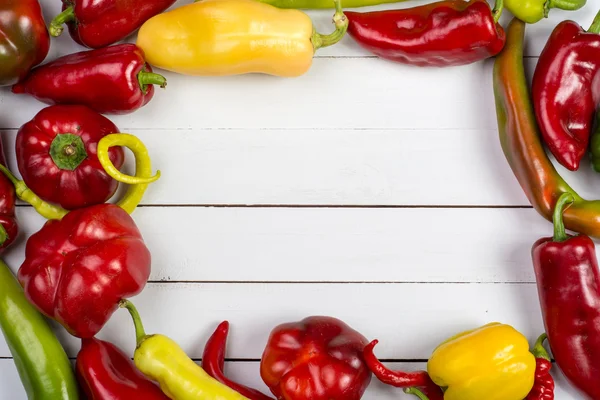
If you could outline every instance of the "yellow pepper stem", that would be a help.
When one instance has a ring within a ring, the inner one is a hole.
[[[16,194],[19,199],[28,203],[33,206],[36,211],[46,219],[59,220],[63,218],[69,211],[60,207],[46,202],[29,189],[25,182],[16,178],[4,165],[0,164],[0,170],[14,185]]]
[[[130,215],[140,202],[149,184],[159,179],[161,174],[159,170],[153,177],[152,172],[151,161],[146,148],[142,141],[133,135],[124,133],[110,134],[104,137],[98,142],[97,155],[100,162],[107,174],[117,181],[131,185],[127,192],[117,204]],[[121,173],[114,165],[110,159],[108,149],[115,146],[125,146],[133,152],[136,162],[135,176],[131,176]]]
[[[349,22],[342,9],[341,0],[334,0],[335,8],[336,11],[334,15],[333,20],[336,28],[335,31],[328,35],[324,35],[314,31],[311,40],[315,53],[320,48],[328,47],[337,43],[343,38],[347,31]]]
[[[404,392],[408,394],[412,394],[419,398],[421,400],[429,400],[429,398],[422,392],[418,389],[413,387],[414,388],[406,388],[405,387]]]
[[[132,318],[135,327],[136,337],[136,344],[138,348],[142,343],[148,336],[145,331],[143,325],[140,315],[133,303],[128,300],[124,299],[119,302],[119,307],[126,308],[129,312]]]

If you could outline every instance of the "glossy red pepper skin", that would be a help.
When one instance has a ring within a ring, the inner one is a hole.
[[[278,399],[293,400],[328,400],[332,399],[359,400],[370,383],[371,374],[363,359],[362,351],[368,341],[362,335],[341,321],[332,317],[313,316],[298,322],[288,323],[277,326],[271,333],[261,360],[261,377],[271,391]]]
[[[72,335],[82,338],[91,338],[97,334],[117,308],[120,300],[139,294],[145,286],[151,267],[151,256],[133,219],[121,207],[110,204],[102,204],[71,211],[61,220],[50,220],[27,241],[25,259],[18,272],[18,278],[29,301],[43,313],[63,325]]]
[[[159,387],[145,377],[135,366],[130,358],[114,344],[94,338],[82,340],[82,346],[77,356],[76,365],[76,372],[79,383],[86,395],[88,400],[130,400],[134,399],[153,400],[168,400],[169,398],[161,391]]]
[[[108,119],[84,106],[68,105],[55,105],[41,110],[33,119],[22,126],[17,134],[16,151],[18,167],[23,179],[29,188],[44,200],[60,205],[67,209],[75,209],[105,202],[115,193],[119,183],[105,172],[97,157],[97,144],[106,135],[119,132],[118,128]],[[114,147],[109,150],[110,158],[116,167],[120,168],[124,161],[124,150],[120,147]],[[74,136],[61,136],[67,133]],[[67,151],[73,155],[66,155]]]
[[[71,7],[74,17],[67,22],[71,37],[78,43],[84,46],[97,49],[114,44],[126,38],[137,30],[149,19],[156,15],[161,13],[174,4],[176,0],[63,0],[63,12]]]
[[[0,174],[0,254],[9,246],[13,243],[17,236],[19,231],[17,220],[15,214],[16,195],[14,186],[8,178],[4,174]],[[7,165],[1,139],[0,142],[0,164],[7,166]]]
[[[42,13],[41,7],[37,0],[5,0],[0,3],[0,40],[0,86],[12,85],[20,79],[24,78],[31,68],[41,63],[47,56],[50,45],[50,37]]]
[[[541,358],[537,358],[536,363],[535,382],[531,392],[528,395],[525,400],[554,400],[554,391],[555,385],[554,380],[550,373],[552,364],[551,361]]]
[[[532,95],[536,116],[544,141],[559,163],[570,170],[577,170],[583,157],[587,152],[596,110],[600,104],[600,33],[600,21],[597,16],[597,28],[589,28],[591,32],[587,32],[578,24],[572,21],[564,21],[554,29],[540,57],[533,76]]]
[[[363,47],[382,58],[406,64],[421,66],[453,66],[469,64],[498,54],[505,45],[506,37],[503,28],[496,22],[494,14],[485,0],[472,0],[468,2],[461,0],[449,0],[406,9],[360,13],[356,12],[344,12],[349,21],[348,33]]]
[[[155,93],[154,86],[143,82],[153,82],[165,87],[166,81],[162,76],[152,73],[152,68],[145,62],[143,50],[133,44],[122,44],[101,49],[80,52],[64,56],[34,69],[26,78],[13,86],[12,91],[17,94],[29,94],[46,104],[73,104],[84,105],[95,111],[105,114],[124,114],[132,112],[144,106],[151,100]]]
[[[532,248],[532,256],[537,280],[538,292],[549,343],[557,365],[572,384],[592,399],[600,399],[600,323],[600,276],[594,242],[586,235],[573,236],[565,235],[562,223],[562,212],[567,200],[573,201],[573,196],[567,193],[560,197],[557,203],[558,215],[555,211],[555,236],[538,240]]]
[[[202,358],[202,367],[205,371],[209,375],[225,385],[233,389],[250,400],[272,400],[272,398],[263,394],[259,391],[240,384],[231,380],[224,375],[224,366],[227,338],[229,330],[229,325],[228,321],[223,321],[217,328],[206,343]]]

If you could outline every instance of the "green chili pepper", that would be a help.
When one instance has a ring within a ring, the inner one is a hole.
[[[29,400],[74,400],[79,398],[77,385],[71,364],[63,348],[45,319],[27,300],[21,286],[7,265],[0,259],[0,326],[13,358]]]
[[[521,20],[530,24],[534,24],[544,18],[548,17],[550,9],[554,8],[573,11],[581,8],[586,5],[586,0],[505,0],[505,7],[515,16]]]
[[[330,0],[258,0],[258,1],[272,5],[279,8],[288,9],[331,9],[335,7],[334,3]],[[342,3],[345,8],[354,8],[378,5],[380,4],[395,3],[404,1],[406,0],[343,0]]]

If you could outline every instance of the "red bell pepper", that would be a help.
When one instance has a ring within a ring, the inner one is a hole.
[[[426,371],[405,372],[401,371],[393,371],[384,366],[377,358],[374,353],[374,348],[379,341],[375,340],[364,348],[363,354],[366,364],[376,377],[382,382],[395,387],[408,389],[407,393],[417,394],[417,390],[409,390],[413,388],[418,388],[418,394],[424,394],[430,400],[443,400],[443,393],[440,387],[433,382]]]
[[[151,163],[144,145],[136,137],[126,134],[112,134],[101,139],[97,146],[98,159],[108,174],[118,181],[133,184],[117,204],[102,204],[70,211],[48,204],[35,195],[23,182],[16,179],[5,166],[0,165],[0,169],[14,184],[19,198],[32,204],[39,213],[50,220],[27,241],[25,259],[17,274],[19,280],[29,301],[44,314],[58,321],[73,335],[82,338],[91,338],[99,331],[118,307],[120,300],[141,293],[150,273],[150,254],[135,223],[129,215],[139,203],[149,183],[159,178],[161,173],[151,176]],[[109,148],[115,146],[126,146],[136,155],[136,177],[121,174],[112,163],[109,156]]]
[[[41,7],[37,0],[5,0],[0,3],[0,42],[0,86],[12,85],[25,76],[31,68],[41,63],[47,56],[50,45],[50,38],[43,17]]]
[[[264,394],[259,391],[245,386],[235,382],[227,378],[224,373],[224,365],[225,355],[229,325],[228,321],[223,321],[217,328],[213,334],[206,343],[202,358],[202,367],[206,373],[220,382],[234,390],[250,400],[272,400],[272,398]]]
[[[533,77],[532,96],[537,119],[544,141],[559,163],[570,170],[577,170],[583,157],[587,151],[593,124],[595,112],[600,103],[600,14],[599,12],[587,33],[578,23],[571,21],[564,21],[554,29],[540,57]]]
[[[75,104],[84,105],[100,113],[124,114],[132,112],[146,105],[154,95],[154,85],[166,86],[166,80],[163,76],[153,73],[150,65],[145,62],[143,51],[134,44],[123,44],[96,50],[85,51],[64,56],[42,66],[33,69],[27,77],[12,88],[13,93],[19,94],[26,93],[47,104]]]
[[[48,107],[40,111],[33,119],[22,126],[17,134],[16,149],[18,168],[26,184],[43,200],[60,205],[67,209],[75,209],[105,202],[112,197],[118,186],[118,182],[106,173],[98,160],[97,151],[98,142],[106,135],[119,132],[118,128],[108,119],[84,106],[72,105],[59,105]],[[121,167],[124,161],[124,150],[120,147],[114,147],[109,150],[110,159],[117,168]]]
[[[528,395],[525,400],[554,400],[554,391],[555,385],[554,380],[550,373],[552,365],[550,357],[543,344],[547,337],[547,335],[543,334],[538,339],[531,353],[536,357],[536,369],[534,386]]]
[[[49,28],[51,36],[59,36],[63,30],[63,24],[67,23],[71,36],[77,43],[90,48],[99,48],[108,46],[124,39],[139,29],[147,20],[169,8],[177,0],[98,0],[94,1],[86,0],[63,0],[62,12],[51,23]]]
[[[0,174],[0,253],[13,243],[17,236],[19,230],[17,220],[15,214],[15,202],[16,198],[15,194],[15,190],[9,179],[2,174]],[[6,162],[2,142],[0,139],[0,164],[7,166]]]
[[[86,395],[88,400],[131,400],[135,399],[152,400],[166,400],[170,399],[156,385],[139,372],[129,357],[114,344],[94,338],[82,340],[82,346],[77,356],[76,365],[77,378]]]
[[[420,66],[452,66],[469,64],[498,54],[505,45],[506,37],[502,26],[497,23],[501,14],[503,1],[498,0],[495,9],[492,11],[486,0],[472,0],[468,2],[461,0],[447,0],[417,7],[397,10],[366,12],[344,12],[349,21],[348,33],[363,47],[382,58],[402,63]]]
[[[538,292],[548,339],[557,365],[572,384],[592,399],[600,399],[600,323],[600,276],[594,242],[586,235],[572,236],[566,234],[562,216],[564,211],[574,200],[572,193],[565,193],[558,199],[554,214],[554,236],[538,240],[531,249],[537,281]]]
[[[283,324],[276,327],[271,333],[261,360],[261,377],[271,391],[278,399],[293,400],[327,400],[332,399],[359,400],[370,383],[371,374],[364,361],[362,352],[367,342],[363,336],[338,319],[319,316],[313,316],[298,322]]]

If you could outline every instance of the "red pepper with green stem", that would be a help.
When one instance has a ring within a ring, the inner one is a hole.
[[[12,91],[17,94],[29,94],[39,100],[48,104],[74,104],[83,105],[100,113],[123,114],[132,112],[144,106],[153,98],[155,91],[153,85],[166,86],[166,78],[153,72],[151,66],[146,63],[143,51],[134,44],[122,44],[96,50],[85,51],[64,56],[34,69],[26,78],[13,86]]]
[[[62,12],[51,23],[49,29],[52,36],[58,36],[62,34],[63,24],[67,23],[71,37],[78,43],[89,48],[102,48],[120,41],[124,39],[136,31],[149,19],[156,15],[161,13],[174,4],[176,0],[63,0]]]
[[[600,105],[600,11],[590,28],[586,31],[574,21],[562,21],[554,30],[541,54],[533,77],[532,94],[537,119],[544,141],[559,163],[570,170],[577,170],[583,157],[587,153],[596,110]]]
[[[106,202],[113,196],[118,186],[118,181],[105,172],[98,158],[97,151],[98,143],[102,138],[119,130],[110,120],[85,106],[75,105],[59,105],[48,107],[42,110],[30,121],[24,124],[18,131],[16,143],[17,164],[25,184],[42,199],[68,209],[75,209]],[[120,147],[112,147],[108,153],[111,162],[120,168],[124,161],[124,150]]]
[[[202,358],[202,367],[206,373],[218,381],[239,393],[250,400],[272,400],[272,398],[255,389],[250,388],[235,382],[226,377],[224,373],[224,363],[228,332],[229,332],[229,322],[224,320],[217,328],[206,344],[204,350]]]
[[[493,11],[485,0],[472,0],[468,2],[461,0],[447,0],[417,7],[405,9],[362,13],[356,12],[344,12],[349,21],[348,34],[354,38],[360,45],[382,58],[402,63],[420,66],[452,66],[468,64],[488,58],[499,53],[505,45],[505,33],[498,20],[502,12],[503,0],[498,0]]]
[[[554,391],[555,385],[554,380],[550,373],[552,363],[549,355],[543,345],[544,341],[548,338],[544,332],[537,340],[532,350],[532,354],[536,357],[536,373],[534,386],[525,400],[554,400]]]
[[[4,175],[0,174],[0,253],[13,243],[17,236],[19,230],[17,220],[15,214],[15,207],[16,199],[15,190],[11,182]],[[6,162],[2,142],[0,139],[0,164],[7,166]]]
[[[130,358],[114,344],[94,338],[82,340],[82,346],[77,356],[76,365],[77,378],[86,395],[88,400],[130,400],[139,398],[145,400],[168,400],[169,398],[161,391],[159,387],[144,376],[135,366]]]
[[[149,183],[157,179],[160,175],[151,176],[151,165],[145,146],[135,136],[124,134],[110,134],[99,141],[97,151],[99,161],[110,176],[119,181],[132,185],[117,204],[102,204],[70,211],[45,203],[0,164],[0,168],[15,185],[19,198],[32,204],[39,213],[50,219],[41,230],[30,237],[27,243],[25,259],[18,272],[18,278],[29,301],[43,313],[59,322],[73,335],[82,338],[91,338],[100,330],[117,308],[121,300],[141,292],[150,274],[150,254],[134,221],[129,215],[140,201]],[[136,177],[122,175],[110,161],[108,150],[114,146],[126,146],[136,155]]]
[[[395,387],[407,389],[407,393],[418,395],[422,395],[431,400],[443,400],[443,394],[442,389],[433,382],[426,371],[405,372],[401,371],[393,371],[384,366],[377,358],[374,354],[374,347],[378,344],[378,340],[374,340],[365,347],[363,351],[364,360],[371,371],[381,382]]]

